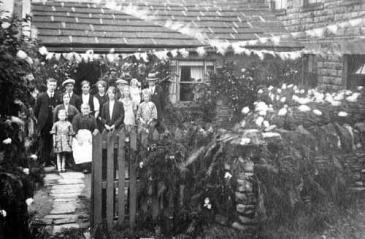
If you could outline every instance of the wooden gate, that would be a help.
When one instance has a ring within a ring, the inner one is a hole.
[[[125,142],[126,136],[124,130],[99,134],[93,137],[93,157],[91,195],[91,225],[94,226],[106,221],[109,229],[113,226],[115,219],[119,225],[124,224],[128,213],[130,230],[134,230],[136,221],[137,199],[137,177],[136,173],[137,163],[136,157],[137,135],[135,131],[131,133],[129,142]],[[129,210],[126,210],[127,203]]]

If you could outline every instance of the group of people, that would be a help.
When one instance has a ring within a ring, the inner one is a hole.
[[[159,121],[161,117],[163,102],[162,90],[160,86],[156,85],[157,78],[155,73],[150,73],[147,78],[148,88],[141,90],[138,79],[117,79],[114,85],[107,86],[107,82],[101,80],[96,83],[97,93],[93,95],[90,92],[91,86],[89,81],[81,81],[81,89],[82,93],[80,96],[74,93],[75,80],[71,79],[65,80],[62,84],[64,91],[61,98],[56,91],[57,85],[57,81],[52,78],[47,79],[47,91],[38,95],[34,108],[34,113],[37,120],[37,125],[40,137],[40,158],[47,165],[53,164],[53,160],[51,156],[52,151],[57,155],[57,168],[59,172],[65,171],[66,163],[66,157],[79,147],[85,140],[91,139],[91,134],[95,135],[104,131],[111,132],[124,128],[127,134],[127,142],[130,131],[137,129],[138,134],[148,133]],[[91,145],[90,140],[87,143]]]

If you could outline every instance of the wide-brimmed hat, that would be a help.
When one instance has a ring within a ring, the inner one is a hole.
[[[155,81],[159,78],[157,78],[157,73],[149,73],[146,80],[149,81]]]
[[[72,84],[75,85],[75,80],[70,78],[66,79],[62,84],[62,86],[64,86],[68,84]]]
[[[123,84],[128,85],[128,82],[126,80],[118,78],[116,81],[116,84]]]

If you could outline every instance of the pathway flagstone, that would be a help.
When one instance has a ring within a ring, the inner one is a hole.
[[[89,228],[89,209],[81,199],[83,196],[84,198],[83,191],[85,188],[85,181],[86,179],[84,174],[79,172],[71,172],[56,174],[57,173],[48,172],[43,180],[49,194],[52,198],[52,210],[41,219],[46,226],[47,230],[55,234],[62,231],[63,229],[82,228]]]

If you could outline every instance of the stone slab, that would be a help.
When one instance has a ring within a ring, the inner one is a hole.
[[[76,205],[72,205],[64,204],[59,205],[55,204],[53,207],[53,208],[50,213],[51,214],[67,214],[74,213],[76,210]]]
[[[85,177],[83,173],[75,172],[68,172],[60,174],[61,177],[65,179],[83,179]]]
[[[66,224],[53,226],[53,234],[59,233],[63,231],[61,230],[65,230],[75,228],[80,228],[78,224],[76,223],[72,223],[70,224]]]
[[[74,218],[76,221],[79,217],[78,215],[70,214],[50,214],[52,215],[47,215],[43,218],[48,219],[56,220],[59,219],[67,219],[67,218],[69,219]]]
[[[72,218],[66,218],[56,219],[53,221],[54,225],[68,224],[73,223],[77,223],[77,217],[72,217],[74,218],[70,217]]]

